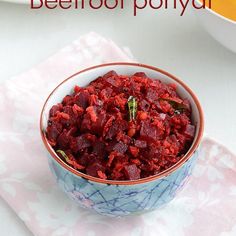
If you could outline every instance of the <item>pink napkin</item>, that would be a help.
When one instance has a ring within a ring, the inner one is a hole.
[[[65,196],[58,188],[48,168],[46,156],[39,134],[39,114],[44,101],[48,94],[57,84],[70,75],[85,67],[101,63],[113,61],[130,61],[131,56],[116,46],[113,42],[93,33],[91,33],[77,40],[43,63],[26,73],[11,79],[0,85],[0,108],[1,112],[0,129],[0,195],[14,210],[34,235],[43,236],[71,236],[75,235],[90,236],[143,236],[170,235],[181,236],[185,235],[220,236],[236,235],[236,157],[221,145],[210,139],[204,139],[198,163],[187,185],[170,204],[159,210],[137,216],[115,219],[104,217],[78,207]]]

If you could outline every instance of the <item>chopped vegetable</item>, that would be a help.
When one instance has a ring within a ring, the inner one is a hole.
[[[164,171],[177,163],[189,149],[193,141],[195,134],[195,126],[191,120],[191,106],[188,100],[180,97],[177,93],[177,86],[149,78],[143,73],[137,73],[130,76],[118,75],[116,72],[112,71],[92,81],[86,88],[74,86],[74,92],[64,97],[61,103],[53,105],[49,113],[48,125],[46,129],[46,136],[49,143],[63,161],[73,168],[87,175],[102,179],[115,180],[135,180],[158,174]]]

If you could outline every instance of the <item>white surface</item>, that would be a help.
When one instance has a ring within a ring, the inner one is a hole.
[[[0,4],[2,2],[7,2],[19,4],[30,4],[31,0],[0,0]],[[34,3],[40,3],[40,0],[34,0]]]
[[[9,2],[21,4],[28,4],[29,1],[27,0],[0,0],[0,2]]]
[[[0,220],[1,218],[0,225],[0,235],[3,236],[32,236],[32,233],[30,232],[29,231],[24,224],[9,207],[5,201],[0,198]]]
[[[209,135],[217,139],[236,152],[236,104],[236,55],[222,47],[209,36],[200,26],[196,19],[190,11],[183,17],[179,16],[177,12],[171,11],[153,11],[147,10],[139,12],[137,17],[132,17],[132,10],[131,1],[127,1],[126,10],[105,11],[57,10],[30,10],[28,5],[15,5],[7,3],[0,3],[0,81],[3,81],[28,69],[45,59],[70,42],[81,35],[90,31],[95,31],[114,40],[120,46],[128,46],[138,61],[156,66],[166,70],[185,81],[196,93],[201,101],[205,111],[206,131]],[[31,235],[24,226],[14,216],[12,212],[8,213],[6,205],[0,203],[0,228],[1,236],[12,235]]]

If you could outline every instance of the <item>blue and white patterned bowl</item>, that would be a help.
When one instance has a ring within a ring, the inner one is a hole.
[[[140,213],[156,209],[173,199],[176,194],[183,186],[191,172],[197,157],[197,149],[200,143],[202,136],[204,127],[203,114],[201,107],[198,100],[194,94],[183,82],[166,72],[150,66],[133,63],[111,63],[97,66],[81,71],[70,77],[57,86],[49,96],[45,103],[41,113],[40,124],[41,136],[48,153],[48,159],[51,171],[55,176],[60,187],[67,195],[81,206],[87,208],[92,209],[98,213],[110,216],[124,216],[132,214]],[[173,83],[177,84],[177,91],[181,97],[187,98],[190,102],[192,107],[192,119],[196,126],[196,134],[192,145],[187,153],[178,163],[167,170],[157,175],[133,181],[123,181],[103,180],[95,177],[89,176],[74,169],[61,160],[47,141],[44,131],[47,126],[48,116],[50,108],[55,104],[62,101],[64,96],[71,93],[74,85],[85,86],[100,75],[104,74],[111,70],[115,70],[117,73],[129,75],[142,71],[152,78],[161,80],[166,83]]]

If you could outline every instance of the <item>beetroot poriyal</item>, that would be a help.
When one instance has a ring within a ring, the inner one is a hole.
[[[50,109],[48,124],[46,131],[46,135],[49,142],[58,155],[69,165],[78,170],[88,175],[104,179],[117,180],[135,180],[157,174],[169,168],[180,160],[188,150],[192,143],[195,132],[195,127],[191,120],[191,107],[189,101],[180,97],[177,93],[175,84],[166,84],[160,81],[149,78],[142,72],[137,73],[131,76],[119,75],[115,71],[111,71],[93,81],[86,87],[82,87],[75,86],[73,94],[66,95],[61,103],[55,105]]]

